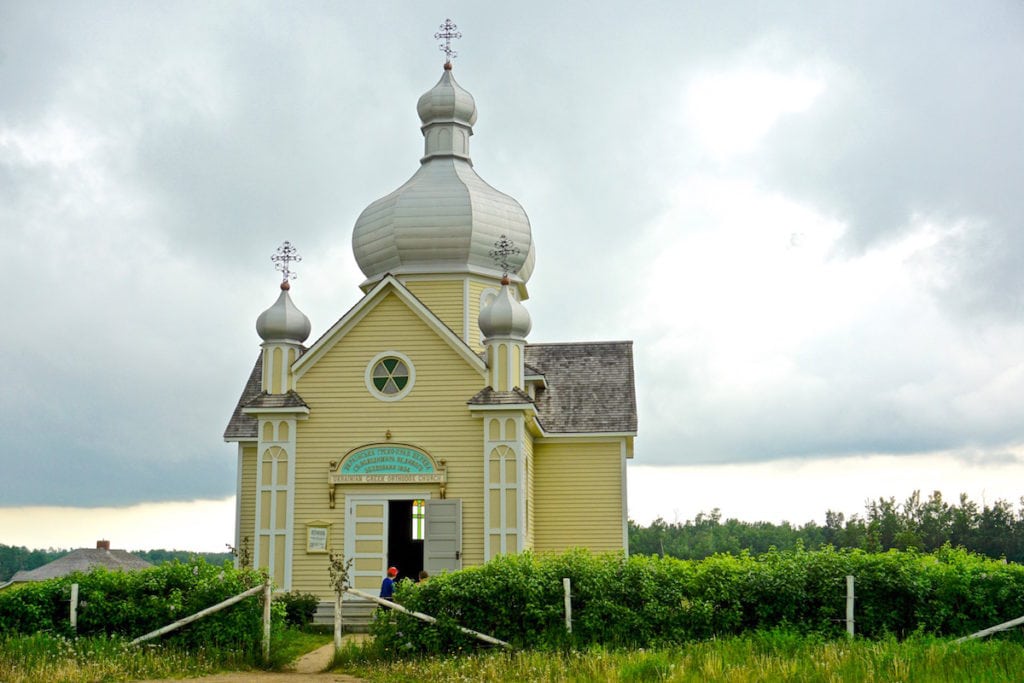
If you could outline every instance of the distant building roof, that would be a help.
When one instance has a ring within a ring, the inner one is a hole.
[[[23,570],[15,573],[11,578],[9,583],[19,583],[39,581],[60,577],[76,572],[87,572],[97,567],[103,567],[113,570],[130,571],[152,567],[151,563],[124,550],[116,549],[111,550],[102,548],[83,548],[72,551],[66,555],[49,563],[31,570]]]

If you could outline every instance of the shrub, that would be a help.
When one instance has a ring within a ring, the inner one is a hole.
[[[110,571],[105,568],[11,588],[0,592],[0,636],[44,632],[66,636],[73,635],[68,618],[71,584],[79,583],[78,635],[115,635],[130,639],[150,632],[256,586],[264,581],[263,573],[249,569],[235,569],[228,562],[219,568],[198,559],[186,564],[175,562],[133,572]],[[243,601],[164,636],[164,640],[187,648],[220,647],[249,652],[258,649],[262,628],[262,608],[258,597]],[[272,619],[279,624],[283,623],[285,607],[281,604],[272,606]]]
[[[409,609],[437,617],[438,625],[427,625],[407,615],[381,611],[373,629],[385,647],[399,653],[436,653],[477,646],[477,642],[458,632],[456,624],[485,633],[522,647],[649,647],[775,629],[830,638],[845,633],[846,575],[855,576],[857,634],[865,637],[906,636],[918,632],[939,635],[963,635],[1024,614],[1024,568],[947,547],[933,554],[893,551],[882,553],[826,549],[810,552],[801,549],[771,552],[760,555],[717,555],[697,562],[654,556],[593,555],[581,549],[543,558],[527,553],[497,558],[486,564],[432,578],[424,583],[401,582],[395,599]],[[562,577],[569,577],[572,585],[573,631],[570,637],[564,627]]]
[[[319,598],[314,594],[292,591],[275,596],[275,601],[282,603],[285,609],[285,620],[288,625],[299,627],[312,623],[318,604]]]

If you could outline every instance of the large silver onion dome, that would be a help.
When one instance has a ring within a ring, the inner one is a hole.
[[[504,279],[499,291],[481,310],[479,316],[479,326],[485,339],[504,338],[525,339],[532,327],[532,321],[526,308],[512,294],[508,285],[508,280]]]
[[[420,273],[475,273],[499,278],[502,274],[490,254],[496,242],[503,234],[515,243],[520,253],[509,258],[509,268],[517,281],[526,282],[532,273],[535,257],[530,225],[526,213],[516,200],[492,188],[476,174],[469,153],[469,139],[478,112],[472,95],[459,86],[447,64],[439,82],[419,99],[417,107],[425,140],[425,151],[420,168],[409,181],[390,194],[371,203],[357,219],[353,233],[353,250],[357,263],[367,279],[364,285],[374,283],[387,273],[396,275]]]
[[[300,311],[293,303],[288,292],[290,284],[286,281],[281,283],[281,292],[276,302],[259,316],[256,323],[256,328],[259,335],[265,342],[278,342],[303,343],[308,337],[311,330],[311,324],[307,316]]]

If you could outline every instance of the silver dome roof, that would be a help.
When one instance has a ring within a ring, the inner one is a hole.
[[[532,327],[532,322],[526,307],[514,297],[508,285],[508,280],[503,280],[501,289],[481,310],[479,316],[479,326],[484,335],[485,339],[498,338],[504,338],[525,339]]]
[[[293,303],[288,292],[289,288],[288,281],[281,283],[281,292],[276,302],[259,316],[256,323],[256,328],[259,335],[265,342],[278,342],[303,343],[308,337],[311,330],[311,324],[307,316],[300,311]]]
[[[417,107],[425,140],[425,151],[420,168],[402,187],[370,204],[357,219],[352,238],[355,259],[367,279],[365,285],[378,281],[384,274],[445,273],[475,273],[499,278],[503,274],[490,255],[497,240],[504,234],[519,248],[519,253],[509,258],[509,267],[516,281],[526,282],[532,273],[535,257],[529,220],[524,210],[515,199],[492,188],[474,171],[469,152],[469,140],[477,113],[473,96],[459,86],[447,66],[439,82],[419,99]]]

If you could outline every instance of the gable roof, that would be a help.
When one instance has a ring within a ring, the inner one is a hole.
[[[398,280],[392,275],[388,274],[314,343],[309,348],[295,363],[293,367],[297,377],[301,377],[307,369],[313,365],[368,313],[390,293],[395,295],[400,300],[459,355],[482,374],[486,371],[486,365],[465,341],[460,337]]]
[[[101,566],[113,570],[121,570],[128,571],[153,567],[151,563],[124,550],[110,550],[98,548],[82,548],[73,551],[49,563],[31,570],[23,570],[15,573],[10,579],[10,583],[17,583],[39,581],[65,576],[74,572],[86,572]]]
[[[547,434],[600,433],[637,433],[637,419],[632,347],[631,341],[526,344],[524,363],[543,375],[547,386],[536,391],[535,402],[538,422]]]
[[[321,357],[384,298],[389,293],[393,293],[402,301],[461,356],[482,373],[486,371],[486,363],[466,343],[403,285],[391,275],[387,275],[308,348],[300,350],[300,355],[293,367],[299,375]],[[293,391],[279,397],[265,394],[261,391],[262,381],[262,351],[257,357],[256,361],[223,435],[224,441],[249,441],[258,439],[258,419],[244,412],[246,408],[265,408],[308,407],[299,395]]]

